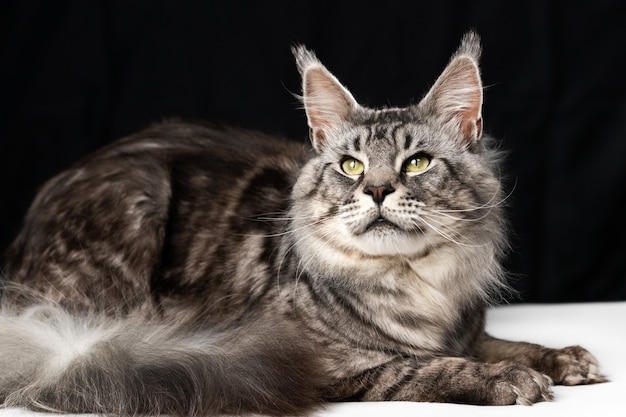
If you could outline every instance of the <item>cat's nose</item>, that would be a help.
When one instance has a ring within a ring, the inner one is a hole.
[[[367,186],[363,189],[365,193],[371,195],[375,203],[379,205],[382,203],[387,195],[395,191],[395,189],[390,185],[380,185],[376,186]]]

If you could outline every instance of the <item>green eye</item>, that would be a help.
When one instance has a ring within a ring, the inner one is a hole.
[[[430,165],[430,160],[427,156],[423,155],[415,155],[406,160],[403,167],[404,172],[409,173],[418,173],[423,171]]]
[[[342,161],[341,166],[342,170],[348,175],[354,176],[361,175],[364,171],[364,164],[360,161],[356,159],[352,158],[346,158]]]

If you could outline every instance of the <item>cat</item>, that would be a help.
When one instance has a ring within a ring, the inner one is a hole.
[[[467,403],[481,405],[529,404],[552,399],[551,383],[570,385],[603,382],[596,359],[580,346],[557,349],[497,339],[485,333],[485,309],[507,289],[500,261],[507,248],[500,169],[501,155],[494,140],[482,132],[482,84],[478,63],[481,50],[478,34],[469,31],[432,87],[419,103],[403,108],[366,109],[304,45],[292,49],[302,80],[302,101],[310,130],[310,146],[224,125],[165,121],[101,149],[48,181],[40,190],[26,216],[24,226],[7,252],[0,319],[0,398],[4,406],[63,412],[123,415],[305,414],[329,402],[394,400]]]

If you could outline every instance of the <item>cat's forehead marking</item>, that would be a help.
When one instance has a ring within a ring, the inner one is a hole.
[[[388,139],[387,135],[389,131],[389,127],[384,125],[373,125],[372,128],[371,133],[371,137],[375,140],[379,141],[380,140]]]
[[[387,153],[390,152],[397,152],[406,144],[403,142],[405,133],[405,124],[397,122],[395,123],[385,123],[370,125],[367,132],[367,136],[365,139],[365,146],[371,151]]]
[[[407,132],[405,132],[404,135],[404,144],[403,148],[406,150],[409,150],[412,146],[414,138],[413,135]]]
[[[361,158],[375,165],[384,161],[390,163],[398,158],[406,158],[406,153],[413,152],[423,144],[425,132],[423,131],[426,127],[424,122],[414,110],[410,111],[406,109],[392,109],[373,110],[367,109],[364,113],[358,114],[352,120],[352,127],[346,138],[342,143],[342,152]]]
[[[367,143],[368,147],[378,152],[382,152],[386,150],[390,150],[394,148],[393,132],[389,125],[383,124],[374,124],[370,125],[368,134]]]
[[[367,118],[363,120],[357,120],[356,124],[365,128],[364,135],[365,144],[361,141],[360,146],[368,146],[372,145],[376,148],[386,145],[396,150],[407,149],[414,145],[413,128],[416,124],[420,124],[420,120],[415,111],[404,109],[385,109],[370,111]]]

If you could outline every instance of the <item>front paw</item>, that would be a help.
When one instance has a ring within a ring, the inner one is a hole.
[[[550,376],[556,384],[569,385],[590,384],[609,381],[599,372],[599,364],[596,358],[589,352],[585,349],[579,346],[571,346],[560,349],[551,349],[545,354],[539,370]]]
[[[553,399],[553,395],[551,389],[552,382],[550,378],[543,374],[523,365],[506,362],[501,362],[493,366],[498,370],[491,381],[494,388],[493,405],[509,405],[513,404],[530,405],[537,402],[544,401],[549,401]]]

